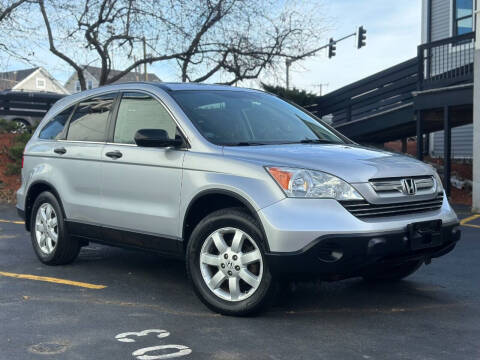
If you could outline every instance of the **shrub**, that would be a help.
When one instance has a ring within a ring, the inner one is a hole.
[[[21,173],[21,160],[19,165],[17,162],[7,164],[6,167],[4,174],[8,176],[15,175],[17,175]]]
[[[16,175],[20,174],[21,170],[22,158],[24,149],[27,143],[31,137],[33,132],[33,128],[31,134],[30,132],[17,134],[14,138],[11,146],[7,148],[7,156],[14,162],[6,164],[5,175]],[[12,122],[8,122],[0,118],[0,133],[8,133],[15,129],[15,124]]]
[[[0,119],[0,134],[3,133],[9,133],[15,130],[16,129],[16,125],[15,123],[11,121],[7,121],[3,119]]]

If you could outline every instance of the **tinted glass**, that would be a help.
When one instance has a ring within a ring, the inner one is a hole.
[[[473,31],[473,18],[471,17],[470,17],[460,20],[457,21],[457,35],[460,35],[468,33]]]
[[[168,113],[162,104],[150,96],[142,93],[131,92],[123,94],[120,104],[117,117],[114,135],[114,142],[118,143],[135,144],[134,137],[136,132],[140,129],[161,129],[165,130],[171,139],[175,139],[176,129],[176,125],[174,121]]]
[[[456,17],[457,19],[463,17],[468,16],[473,14],[473,0],[456,0]]]
[[[230,91],[199,91],[176,91],[171,94],[180,105],[190,119],[204,136],[210,141],[219,145],[235,145],[239,143],[254,143],[261,144],[284,143],[295,143],[312,141],[338,143],[344,143],[342,139],[324,125],[296,107],[272,95],[254,92]]]
[[[100,142],[105,141],[106,125],[107,127],[108,118],[113,106],[116,94],[110,94],[88,99],[79,103],[77,108],[74,113],[70,122],[67,136],[67,140],[84,141],[91,141]]]
[[[74,107],[72,106],[62,112],[58,114],[49,122],[47,124],[41,131],[39,135],[39,139],[58,139],[61,135],[65,125]]]
[[[456,10],[455,8],[456,16],[455,27],[456,35],[460,35],[468,33],[473,31],[473,0],[456,0],[455,2]]]

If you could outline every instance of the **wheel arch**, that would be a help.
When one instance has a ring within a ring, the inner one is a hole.
[[[57,199],[60,205],[61,210],[65,219],[66,217],[64,207],[58,192],[52,184],[46,181],[42,180],[37,180],[32,183],[28,188],[25,198],[25,226],[28,232],[30,229],[30,221],[31,213],[35,200],[41,192],[47,191],[51,192]]]
[[[182,237],[184,245],[184,249],[186,249],[191,233],[196,225],[206,216],[210,213],[217,210],[233,207],[237,207],[244,208],[257,222],[260,228],[264,241],[266,247],[266,251],[269,251],[269,246],[267,237],[261,220],[254,206],[246,199],[241,195],[231,190],[219,189],[208,189],[200,192],[191,199],[184,214],[182,228]],[[205,209],[201,206],[206,204]],[[201,209],[200,213],[195,211]]]

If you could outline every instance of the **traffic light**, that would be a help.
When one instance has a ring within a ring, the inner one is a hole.
[[[336,55],[336,40],[335,42],[333,38],[330,38],[328,48],[328,57],[331,58]]]
[[[357,35],[357,48],[359,49],[366,45],[366,28],[365,30],[363,26],[361,26],[358,28]]]

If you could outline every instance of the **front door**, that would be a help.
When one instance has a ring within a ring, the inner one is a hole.
[[[171,139],[176,137],[178,129],[175,122],[163,105],[157,100],[148,94],[140,92],[126,92],[122,94],[112,135],[112,142],[105,145],[102,152],[102,202],[103,206],[101,220],[105,227],[104,237],[111,242],[158,249],[167,252],[175,252],[180,244],[178,236],[178,222],[183,160],[185,151],[171,148],[158,148],[138,147],[134,140],[135,133],[140,129],[161,129],[166,131]]]

